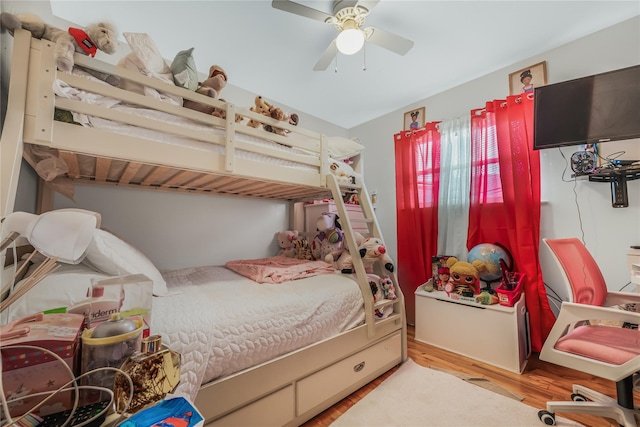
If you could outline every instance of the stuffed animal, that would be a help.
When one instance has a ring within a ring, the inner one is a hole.
[[[279,121],[286,121],[287,119],[283,111],[278,107],[271,105],[269,108],[269,117]],[[271,126],[270,124],[265,124],[263,129],[269,132],[274,133],[282,136],[286,136],[286,133],[284,129]]]
[[[358,175],[351,166],[341,161],[329,158],[329,168],[331,173],[337,177],[338,184],[355,184]]]
[[[0,15],[0,23],[12,34],[17,29],[21,28],[30,32],[34,38],[48,40],[56,43],[55,56],[57,68],[62,71],[71,72],[74,66],[73,54],[76,52],[94,57],[99,49],[108,54],[114,54],[118,46],[117,36],[112,25],[102,22],[91,25],[84,29],[70,27],[68,30],[63,30],[47,24],[40,18],[31,14],[14,15],[3,11]],[[119,85],[119,77],[96,72],[91,70],[86,71],[114,86]]]
[[[278,107],[271,105],[269,108],[269,116],[275,120],[287,122],[289,125],[297,126],[299,119],[298,114],[294,113],[290,115],[285,114],[282,110]],[[286,129],[278,128],[268,124],[264,124],[264,129],[269,132],[275,133],[282,136],[286,136],[290,131]]]
[[[212,65],[209,70],[209,77],[202,82],[199,82],[196,92],[212,98],[217,99],[222,89],[226,86],[227,80],[227,76],[224,70],[219,65]],[[183,104],[184,107],[188,108],[208,114],[212,114],[217,110],[213,106],[186,99],[184,99]]]
[[[226,110],[218,108],[214,108],[213,113],[212,111],[211,115],[222,119],[226,119]],[[238,123],[242,122],[243,118],[242,116],[236,113],[235,116],[235,122]],[[226,102],[226,100],[222,98],[219,98],[219,101],[224,102]]]
[[[373,264],[377,259],[385,269],[390,272],[394,272],[394,265],[392,260],[386,253],[386,248],[380,239],[372,237],[368,237],[363,242],[358,249],[360,255],[365,265],[365,269],[368,273],[372,272]]]
[[[297,254],[297,258],[303,260],[314,260],[309,243],[306,238],[299,238],[292,241]]]
[[[272,105],[268,103],[260,96],[256,96],[254,100],[254,106],[250,108],[250,110],[259,114],[270,116],[269,110]],[[256,128],[260,127],[261,123],[251,118],[247,124],[247,125],[251,127]]]
[[[485,263],[480,260],[475,260],[471,263],[460,261],[454,256],[448,258],[446,262],[449,269],[449,280],[444,286],[444,290],[447,294],[454,293],[464,296],[472,296],[480,293],[480,284],[479,273],[488,271]]]
[[[340,270],[344,274],[349,274],[353,273],[353,260],[352,256],[349,251],[347,245],[343,245],[343,249],[336,260],[332,254],[327,255],[325,261],[331,264],[336,270]],[[356,243],[356,247],[360,247],[365,239],[363,235],[360,232],[354,231],[354,236]]]
[[[395,292],[395,287],[392,280],[389,276],[383,275],[380,280],[380,284],[384,293],[385,300],[386,299],[393,300],[397,299],[396,290]]]
[[[488,291],[484,290],[480,294],[476,295],[476,301],[484,305],[491,305],[499,303],[499,297],[496,295],[492,294]]]
[[[319,260],[326,260],[329,254],[333,259],[337,259],[342,251],[343,245],[343,234],[342,229],[338,215],[334,213],[323,213],[317,219],[316,224],[318,232],[312,241],[311,248],[314,259]]]
[[[297,258],[297,253],[294,241],[298,239],[298,231],[294,230],[285,230],[277,233],[277,239],[280,249],[277,255],[282,256],[293,258]]]

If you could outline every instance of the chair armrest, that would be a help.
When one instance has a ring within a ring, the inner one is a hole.
[[[615,307],[604,307],[568,302],[563,302],[558,317],[554,326],[554,330],[557,324],[561,324],[563,329],[567,326],[583,320],[597,319],[602,320],[619,321],[633,323],[640,323],[640,313],[621,310]]]
[[[607,298],[603,306],[609,306],[618,305],[631,303],[640,304],[640,293],[620,292],[608,292]]]

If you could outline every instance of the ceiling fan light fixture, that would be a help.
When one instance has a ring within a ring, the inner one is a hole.
[[[365,40],[365,35],[363,31],[358,28],[344,29],[338,36],[336,40],[336,45],[338,50],[342,53],[346,55],[351,55],[357,53],[363,47]]]

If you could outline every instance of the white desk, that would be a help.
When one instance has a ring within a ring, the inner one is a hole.
[[[497,304],[491,305],[452,300],[443,291],[426,292],[421,285],[415,292],[416,306],[415,340],[423,342],[517,373],[523,373],[530,351],[527,316],[524,293],[514,307],[508,307]]]

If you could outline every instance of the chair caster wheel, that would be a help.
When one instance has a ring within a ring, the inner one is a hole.
[[[572,393],[571,396],[572,401],[577,401],[575,402],[582,401],[587,401],[587,398],[584,396],[580,394],[576,393]]]
[[[555,425],[555,415],[552,413],[545,410],[541,410],[539,411],[538,412],[538,416],[541,422],[542,421],[544,424],[549,425]]]

